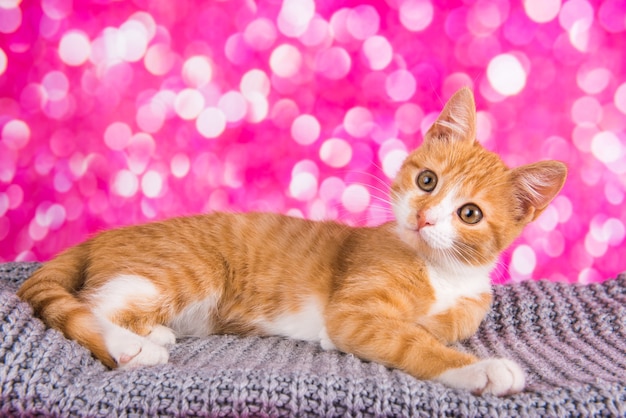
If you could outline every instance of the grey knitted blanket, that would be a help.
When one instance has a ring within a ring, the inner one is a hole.
[[[15,296],[16,288],[40,265],[33,263],[0,263],[0,321],[2,340],[0,347],[0,416],[56,415],[60,416],[477,416],[626,416],[626,275],[598,284],[584,286],[541,282],[529,282],[495,287],[494,307],[476,335],[463,344],[463,348],[482,356],[507,357],[518,361],[527,372],[528,386],[523,393],[503,398],[474,396],[466,392],[452,390],[436,383],[419,381],[404,373],[337,352],[325,352],[314,344],[278,338],[244,338],[233,336],[215,336],[205,339],[188,338],[178,342],[172,350],[170,364],[130,371],[110,371],[92,358],[87,350],[45,326],[33,316],[30,307]]]

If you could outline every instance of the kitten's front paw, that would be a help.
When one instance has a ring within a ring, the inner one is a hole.
[[[130,369],[144,366],[148,366],[167,363],[169,358],[169,353],[167,349],[148,340],[145,338],[142,342],[135,341],[128,345],[119,355],[115,357],[120,369]]]
[[[448,370],[434,379],[450,387],[468,390],[475,394],[493,394],[497,396],[508,395],[520,392],[524,388],[525,380],[524,373],[518,364],[510,360],[504,359],[485,359],[464,367]]]

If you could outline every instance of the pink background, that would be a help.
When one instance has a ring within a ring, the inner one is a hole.
[[[441,1],[437,0],[337,1],[272,1],[138,0],[132,1],[0,0],[0,260],[44,260],[102,229],[174,216],[216,210],[280,212],[315,219],[338,219],[351,224],[378,224],[390,218],[386,195],[389,181],[408,150],[417,145],[448,97],[463,84],[472,87],[476,94],[480,140],[512,166],[548,159],[559,159],[570,165],[570,177],[561,195],[508,251],[494,277],[496,281],[540,279],[588,282],[609,278],[626,269],[624,245],[626,177],[626,2],[622,0]]]

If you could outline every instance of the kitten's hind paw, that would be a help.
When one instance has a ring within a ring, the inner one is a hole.
[[[525,377],[523,372],[519,365],[511,360],[503,359],[486,359],[467,366],[448,370],[437,377],[435,380],[453,388],[464,389],[478,395],[487,394],[492,394],[498,396],[508,395],[517,393],[524,389]]]

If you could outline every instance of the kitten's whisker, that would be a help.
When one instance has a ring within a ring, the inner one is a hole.
[[[384,190],[372,185],[365,183],[359,182],[355,182],[351,184],[356,184],[364,186],[364,187],[372,189],[378,191],[385,196],[387,196],[389,195],[389,191],[388,190]]]
[[[376,175],[370,172],[358,170],[346,170],[345,173],[353,173],[360,174],[368,176],[372,178],[378,182],[383,186],[386,188],[390,188],[391,184],[391,181],[387,179],[387,180],[383,179]]]

